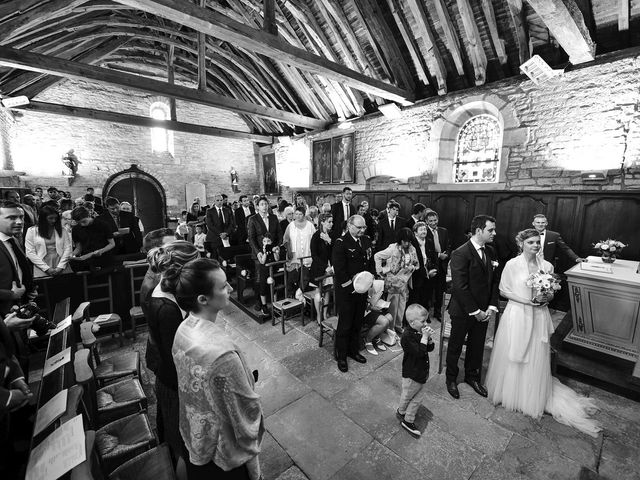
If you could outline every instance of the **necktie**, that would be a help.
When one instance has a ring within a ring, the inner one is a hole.
[[[344,212],[344,219],[345,221],[349,219],[349,211],[348,204],[344,204],[343,202]]]
[[[395,220],[393,219],[391,219],[391,230],[395,230]]]
[[[434,245],[436,253],[441,253],[441,248],[438,234],[437,229],[432,229],[432,231],[434,239]]]
[[[483,263],[486,267],[487,261],[486,263],[485,247],[480,247],[481,254],[481,258]]]
[[[220,217],[222,220],[223,226],[225,222],[225,220],[224,215],[222,209],[220,208],[218,208],[218,213]]]

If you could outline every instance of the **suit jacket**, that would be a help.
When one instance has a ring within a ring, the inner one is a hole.
[[[498,289],[499,279],[492,264],[496,257],[494,250],[489,245],[485,245],[485,254],[488,262],[484,263],[471,242],[467,242],[453,252],[451,258],[452,284],[452,295],[448,310],[452,317],[465,317],[478,310],[486,311],[490,305],[498,307]]]
[[[235,222],[237,234],[238,241],[240,245],[244,245],[248,237],[248,231],[247,226],[248,218],[256,213],[253,205],[249,205],[250,213],[249,217],[246,217],[244,210],[242,206],[238,207],[235,211]]]
[[[374,257],[371,244],[371,240],[366,236],[361,237],[361,247],[349,233],[345,233],[342,237],[338,238],[335,243],[332,254],[332,264],[334,268],[336,288],[341,290],[345,293],[349,293],[353,292],[352,281],[353,276],[363,271],[368,271],[375,275],[375,268]]]
[[[556,260],[559,253],[566,255],[571,261],[575,262],[578,256],[564,241],[559,233],[554,231],[546,230],[543,248],[543,255],[545,260],[551,263],[555,266]]]
[[[25,254],[22,250],[14,251],[22,271],[22,283],[26,288],[25,297],[19,300],[13,300],[12,295],[12,282],[16,282],[19,286],[20,284],[17,270],[9,252],[5,247],[4,242],[0,241],[0,315],[3,317],[8,313],[12,305],[26,303],[26,293],[33,291],[33,275],[32,266],[29,262]]]
[[[130,233],[123,236],[115,237],[116,249],[112,252],[117,255],[136,253],[140,252],[142,245],[142,235],[140,231],[138,218],[131,213],[120,211],[119,218],[120,228],[130,228]],[[96,220],[108,225],[112,232],[118,232],[118,227],[108,210],[96,217]]]
[[[262,243],[264,235],[268,231],[262,217],[258,214],[249,217],[247,224],[249,242],[253,255],[256,256],[258,252],[262,252]],[[269,213],[268,218],[269,225],[268,232],[272,237],[272,242],[274,246],[282,244],[282,232],[276,215]]]
[[[335,240],[342,235],[342,228],[345,221],[351,216],[357,214],[355,207],[351,203],[348,205],[349,211],[349,216],[345,219],[344,212],[343,202],[342,202],[332,204],[331,212],[333,217],[333,225],[332,229],[330,233],[331,238]]]
[[[220,234],[227,233],[230,237],[235,227],[235,224],[233,214],[230,209],[223,207],[222,208],[224,219],[218,214],[218,209],[214,206],[207,210],[206,218],[207,232],[206,241],[211,243],[214,247],[221,247],[223,244]]]
[[[395,243],[397,241],[396,236],[397,232],[402,228],[406,227],[406,219],[396,215],[395,219],[394,230],[391,230],[388,216],[378,222],[378,234],[376,246],[376,250],[379,251],[388,247],[391,243]]]
[[[447,259],[439,259],[437,253],[436,255],[437,261],[435,265],[438,270],[438,276],[442,279],[446,278],[448,266],[451,256],[451,244],[447,228],[437,227],[439,241],[441,252],[447,254]],[[430,244],[430,248],[435,252],[435,246],[433,233],[429,227],[427,230],[427,240]]]

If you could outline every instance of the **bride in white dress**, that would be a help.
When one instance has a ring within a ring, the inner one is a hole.
[[[541,247],[539,233],[532,228],[519,233],[516,239],[522,251],[520,255],[506,263],[499,287],[501,295],[509,300],[499,323],[487,375],[488,398],[495,404],[502,404],[507,410],[518,411],[538,419],[546,412],[552,415],[559,422],[575,428],[595,437],[601,429],[598,423],[588,416],[598,409],[591,399],[579,395],[550,374],[550,338],[554,330],[547,303],[552,297],[541,295],[532,301],[534,290],[526,284],[529,275],[542,270],[548,273],[553,272],[553,266],[537,255]]]

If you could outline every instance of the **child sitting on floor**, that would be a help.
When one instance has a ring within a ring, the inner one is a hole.
[[[428,353],[435,348],[431,336],[435,331],[426,325],[429,315],[428,311],[419,304],[411,304],[405,312],[408,327],[404,329],[401,339],[401,343],[404,353],[402,365],[402,392],[399,406],[396,412],[397,417],[401,420],[401,426],[417,439],[421,434],[414,423],[416,414],[422,400],[424,387],[429,373],[429,358]]]

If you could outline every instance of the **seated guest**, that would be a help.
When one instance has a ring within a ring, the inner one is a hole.
[[[113,266],[113,251],[115,248],[115,243],[112,232],[106,224],[98,221],[91,217],[89,211],[83,207],[77,207],[72,210],[71,217],[77,223],[72,229],[72,237],[75,247],[72,258],[70,258],[71,266],[74,271],[91,270]]]
[[[311,286],[318,288],[314,300],[318,324],[321,320],[320,301],[320,285],[316,283],[315,279],[329,273],[334,273],[331,264],[331,258],[333,245],[333,241],[330,235],[333,224],[333,218],[331,213],[324,213],[319,216],[319,229],[312,235],[310,243],[310,250],[312,258],[312,262],[309,276]],[[328,291],[324,300],[328,302]],[[332,280],[328,277],[325,282]]]
[[[156,377],[155,387],[157,399],[158,412],[156,418],[158,429],[163,431],[164,439],[169,446],[176,464],[183,455],[183,445],[179,430],[178,389],[178,381],[171,351],[176,331],[186,314],[177,304],[174,296],[169,290],[163,275],[170,267],[181,267],[189,261],[198,258],[199,254],[191,242],[176,240],[164,246],[157,247],[148,252],[147,258],[151,271],[160,276],[160,280],[153,290],[146,306],[146,317],[149,329],[149,336],[157,352],[155,373]]]
[[[385,281],[385,290],[387,294],[387,298],[390,303],[389,310],[393,318],[392,325],[398,333],[402,334],[402,324],[411,281],[411,275],[418,266],[417,252],[412,244],[413,235],[410,229],[403,228],[398,231],[396,242],[374,255],[376,271]],[[382,261],[386,261],[384,267]]]
[[[392,317],[388,309],[389,302],[383,301],[381,299],[384,289],[384,281],[380,280],[374,280],[372,287],[369,289],[367,309],[364,316],[363,328],[366,332],[365,337],[365,348],[368,353],[374,355],[378,355],[377,350],[386,351],[386,347],[379,337],[382,333],[386,331],[392,321]],[[382,302],[386,306],[381,306]]]
[[[187,480],[206,479],[240,479],[257,480],[261,478],[259,455],[264,429],[262,409],[254,384],[257,372],[252,373],[242,351],[226,333],[224,327],[216,324],[218,312],[228,305],[231,288],[227,282],[226,276],[217,261],[210,259],[196,259],[180,267],[173,267],[165,272],[163,281],[169,291],[173,292],[181,308],[188,311],[189,315],[180,325],[176,333],[172,351],[178,380],[180,419],[180,429],[187,451]]]
[[[33,277],[56,276],[66,272],[72,249],[71,237],[68,231],[62,228],[60,214],[51,207],[42,207],[37,226],[29,227],[25,239],[25,253],[33,265]]]
[[[120,207],[120,203],[115,197],[108,197],[105,201],[105,205],[106,211],[97,217],[97,220],[107,225],[112,233],[116,243],[116,249],[114,253],[117,255],[124,255],[138,253],[142,245],[142,236],[139,227],[137,218],[132,213],[121,211]],[[129,229],[127,234],[123,229]]]

